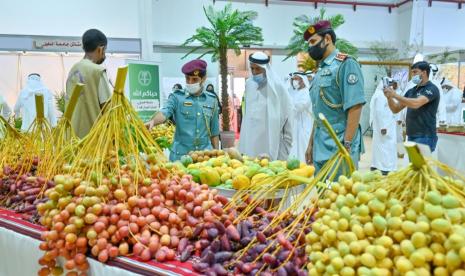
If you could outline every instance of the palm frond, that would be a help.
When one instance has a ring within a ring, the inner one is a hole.
[[[316,16],[301,15],[295,18],[293,24],[293,34],[286,48],[287,52],[286,60],[297,55],[298,53],[307,51],[308,46],[306,41],[304,41],[303,36],[304,33],[309,26],[321,20],[329,20],[334,30],[336,29],[345,23],[344,15],[338,14],[328,17],[324,8],[321,8]],[[353,56],[356,56],[358,51],[356,47],[348,41],[339,37],[336,42],[336,47],[341,51]]]
[[[209,23],[208,27],[201,27],[196,29],[195,33],[182,44],[182,46],[187,46],[195,43],[198,44],[183,57],[184,58],[202,49],[203,51],[199,58],[208,54],[212,55],[211,60],[214,62],[220,60],[220,65],[222,78],[226,78],[227,72],[227,58],[226,54],[228,49],[232,49],[237,56],[241,53],[240,47],[247,46],[255,46],[262,45],[263,39],[261,28],[254,26],[253,21],[259,14],[254,11],[241,11],[232,8],[232,6],[229,2],[222,10],[215,10],[212,6],[204,7],[204,13]],[[227,81],[221,84],[222,97],[225,104],[222,115],[223,121],[223,130],[229,130],[229,105],[227,105],[228,96]]]

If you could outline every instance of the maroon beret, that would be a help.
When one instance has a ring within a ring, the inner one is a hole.
[[[186,63],[182,68],[182,73],[186,75],[195,76],[201,76],[201,77],[205,76],[206,72],[207,64],[208,63],[203,60],[199,59],[195,59]]]
[[[304,35],[304,40],[307,41],[315,34],[319,34],[332,29],[330,21],[324,20],[320,20],[322,21],[319,21],[313,25],[310,25],[305,31],[303,35]]]

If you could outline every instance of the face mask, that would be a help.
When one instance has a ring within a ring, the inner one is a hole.
[[[414,75],[416,76],[413,76],[411,80],[413,84],[414,83],[416,85],[418,85],[421,81],[421,77],[418,75]]]
[[[294,88],[295,89],[299,89],[300,87],[300,82],[297,80],[292,80],[292,84]]]
[[[308,48],[308,53],[312,59],[316,60],[314,61],[319,61],[323,59],[323,56],[328,46],[328,45],[323,46],[325,47],[321,47],[321,45],[324,39],[323,39],[315,45]]]
[[[200,89],[201,88],[200,83],[195,83],[193,84],[186,84],[186,90],[189,94],[194,95],[198,93]]]
[[[252,77],[254,81],[258,84],[261,84],[266,80],[264,75],[263,73],[261,74],[253,75],[253,77]]]

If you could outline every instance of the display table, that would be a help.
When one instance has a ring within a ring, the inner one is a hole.
[[[439,161],[455,169],[462,174],[465,174],[465,133],[456,133],[450,132],[438,131],[437,157]]]
[[[42,227],[28,222],[22,219],[20,215],[8,210],[0,208],[0,275],[36,275],[40,268],[38,261],[44,252],[39,249],[40,239],[40,235],[43,229]],[[192,270],[191,263],[170,262],[164,263],[159,263],[154,261],[146,262],[140,262],[136,258],[126,257],[119,257],[104,264],[92,258],[88,258],[90,267],[88,273],[89,276],[105,276],[103,275],[120,276],[151,275],[197,275]]]

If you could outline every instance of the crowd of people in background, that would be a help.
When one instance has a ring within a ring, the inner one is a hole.
[[[425,61],[419,61],[411,66],[413,76],[403,93],[398,87],[397,80],[380,81],[371,99],[370,108],[370,123],[373,133],[373,145],[372,168],[379,170],[386,174],[397,169],[398,151],[396,155],[394,149],[405,140],[403,126],[406,127],[406,137],[408,141],[412,141],[428,146],[431,152],[435,151],[438,139],[436,129],[441,124],[456,125],[463,123],[462,106],[462,92],[448,80],[440,76],[438,67]]]
[[[336,145],[316,115],[322,112],[333,127],[338,138],[351,156],[356,166],[364,149],[360,123],[361,109],[365,103],[364,80],[360,66],[355,59],[338,51],[335,46],[336,35],[329,22],[324,20],[308,27],[303,36],[308,43],[308,54],[318,63],[314,71],[292,73],[284,80],[275,73],[269,56],[259,51],[249,55],[250,76],[246,81],[244,95],[239,114],[240,121],[236,129],[240,129],[239,151],[250,156],[265,156],[273,160],[284,160],[292,157],[308,163],[313,163],[318,171],[337,150]],[[403,91],[398,80],[384,78],[379,82],[371,99],[369,122],[373,132],[372,169],[380,170],[384,174],[397,169],[397,160],[402,154],[399,144],[405,140],[404,126],[408,140],[427,145],[431,151],[435,150],[437,142],[436,128],[442,124],[455,125],[463,123],[461,102],[465,94],[449,80],[442,77],[436,65],[422,61],[411,65],[412,77]],[[170,159],[175,161],[192,150],[219,148],[221,123],[220,118],[223,108],[219,94],[214,85],[206,82],[207,62],[197,59],[186,63],[181,70],[186,80],[185,86],[175,84],[167,101],[147,124],[148,129],[169,120],[177,126]],[[87,134],[111,95],[111,91],[106,71],[101,65],[105,58],[107,38],[100,30],[92,29],[85,32],[82,38],[85,57],[71,68],[67,81],[67,102],[74,86],[79,82],[86,84],[78,102],[72,122],[76,134],[82,138]],[[21,90],[13,111],[0,94],[0,116],[7,118],[14,114],[22,118],[22,131],[28,131],[36,116],[35,95],[44,95],[44,114],[52,127],[57,123],[53,95],[43,83],[39,74],[33,73],[28,76],[26,87]],[[230,98],[230,107],[235,108],[237,99]]]

